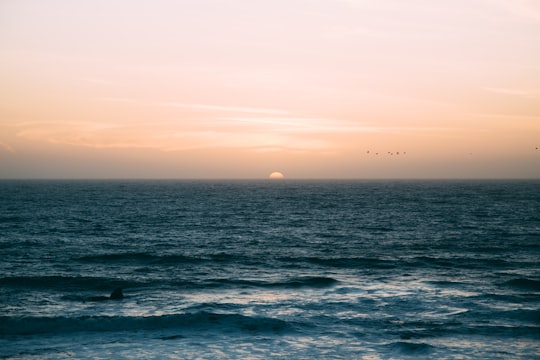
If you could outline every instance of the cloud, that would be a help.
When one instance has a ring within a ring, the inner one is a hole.
[[[162,103],[156,104],[160,106],[180,108],[198,110],[208,111],[229,112],[252,113],[257,114],[261,114],[284,115],[289,114],[289,112],[285,110],[277,109],[262,108],[250,107],[228,106],[224,106],[207,104],[192,104],[182,103],[168,102],[166,103]]]
[[[495,2],[497,4],[505,10],[508,11],[515,16],[535,22],[540,24],[540,2],[537,0],[499,0]]]
[[[538,125],[540,122],[540,116],[536,115],[518,115],[514,114],[492,113],[465,113],[464,116],[469,117],[473,119],[477,119],[490,121],[491,128],[495,128],[496,124],[499,124],[496,126],[502,126],[507,128],[511,127],[514,128],[523,128],[538,131]],[[496,119],[496,122],[491,121]]]
[[[377,38],[382,40],[387,39],[391,39],[403,37],[403,32],[376,29],[360,26],[334,26],[327,29],[325,33],[325,37],[329,39],[343,39],[359,37],[366,37]]]
[[[338,0],[338,2],[344,3],[350,7],[366,9],[407,9],[411,7],[411,1],[405,3],[399,0],[371,1],[373,0]]]
[[[16,135],[29,140],[46,141],[51,143],[104,149],[125,148],[146,148],[164,151],[176,151],[211,148],[242,148],[256,150],[262,148],[273,148],[303,150],[309,151],[327,148],[332,145],[323,139],[312,138],[277,130],[270,130],[263,126],[254,126],[240,129],[237,122],[221,121],[215,119],[211,121],[204,121],[194,124],[187,121],[137,122],[118,124],[83,122],[26,122],[18,124],[19,130]]]
[[[113,82],[105,79],[88,77],[83,77],[75,79],[82,82],[83,82],[100,85],[115,85],[117,84]]]
[[[100,99],[107,102],[126,103],[135,103],[136,101],[132,99],[128,98],[127,98],[108,97]]]
[[[333,119],[308,117],[224,117],[219,119],[225,121],[232,125],[241,126],[245,126],[249,125],[261,127],[271,131],[287,133],[331,133],[354,132],[380,132],[382,128],[378,126],[362,125]]]
[[[128,98],[102,97],[103,101],[123,103],[130,107],[135,104],[148,108],[139,114],[127,117],[96,119],[92,121],[30,121],[17,123],[18,136],[27,139],[67,145],[89,147],[103,149],[144,148],[165,151],[176,151],[217,148],[239,148],[260,152],[280,151],[309,152],[323,152],[334,151],[342,146],[339,139],[350,135],[376,133],[430,132],[447,131],[436,127],[431,128],[385,126],[365,121],[361,118],[345,120],[339,118],[310,116],[279,108],[223,105],[208,103],[158,102],[146,102]],[[180,111],[166,111],[164,116],[159,115],[160,108],[176,108]],[[416,106],[416,102],[409,99],[401,100],[410,103]]]
[[[218,105],[212,104],[191,103],[169,102],[143,102],[128,98],[104,97],[101,101],[120,103],[127,103],[136,104],[144,106],[150,106],[175,108],[200,111],[213,112],[240,113],[262,114],[271,115],[289,115],[290,111],[281,109],[257,107],[233,106]]]
[[[510,88],[500,88],[486,87],[482,89],[484,90],[492,93],[504,95],[519,96],[532,99],[536,99],[540,98],[538,94],[538,92],[534,93],[529,90]]]
[[[0,149],[2,149],[6,151],[11,153],[15,153],[15,151],[9,144],[2,142],[0,142]]]
[[[329,142],[323,139],[304,138],[288,134],[259,131],[240,132],[236,131],[218,130],[212,131],[182,131],[172,134],[164,134],[160,138],[163,143],[169,143],[170,145],[161,149],[165,151],[173,151],[208,148],[241,148],[253,150],[258,152],[270,149],[277,151],[289,150],[294,151],[317,151],[326,149],[333,146]]]

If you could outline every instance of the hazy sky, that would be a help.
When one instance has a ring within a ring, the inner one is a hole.
[[[540,114],[540,0],[147,0],[0,0],[0,178],[265,178],[275,170],[291,178],[540,178]]]

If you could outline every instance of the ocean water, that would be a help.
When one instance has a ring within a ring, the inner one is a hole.
[[[0,357],[12,359],[141,359],[168,358],[181,359],[524,359],[540,359],[540,181],[297,181],[0,181]],[[107,296],[118,286],[125,292],[122,300],[92,301],[93,296]]]

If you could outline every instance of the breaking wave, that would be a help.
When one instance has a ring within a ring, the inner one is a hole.
[[[278,332],[292,330],[292,324],[282,320],[264,317],[253,317],[234,314],[220,314],[201,311],[203,312],[156,316],[92,316],[70,317],[0,317],[0,335],[30,335],[87,332],[106,332],[129,331],[174,329],[196,330],[237,331],[262,332]]]

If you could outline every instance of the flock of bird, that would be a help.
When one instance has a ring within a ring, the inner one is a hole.
[[[408,153],[404,152],[400,152],[398,151],[396,152],[387,152],[386,154],[391,156],[395,155],[397,156],[401,155],[405,155]],[[373,154],[377,156],[378,155],[380,155],[380,153],[378,152],[373,153],[369,150],[367,150],[366,153],[368,155]]]
[[[388,152],[385,154],[392,156],[396,155],[397,156],[402,155],[402,156],[407,154],[406,152],[402,152],[396,151],[398,152]],[[369,150],[367,150],[366,153],[367,155],[371,155],[373,154],[377,156],[381,154],[382,153],[376,152],[374,152],[374,153]],[[537,151],[540,150],[540,148],[539,147],[535,147],[536,152]],[[472,155],[471,153],[470,155]]]

